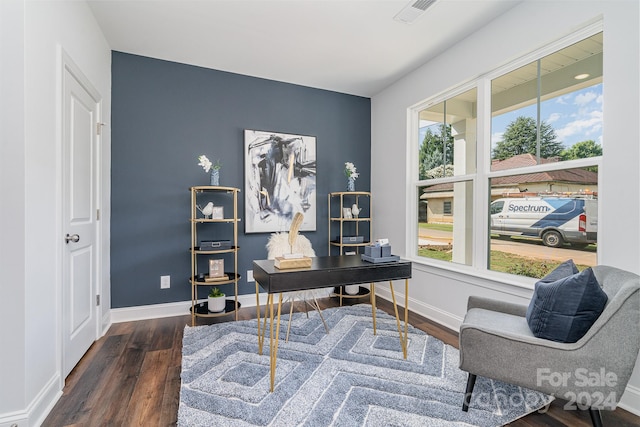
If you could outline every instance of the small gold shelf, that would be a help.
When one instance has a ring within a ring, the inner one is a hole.
[[[329,255],[335,255],[335,248],[338,248],[338,255],[343,255],[346,248],[359,254],[358,248],[366,246],[371,244],[373,234],[372,205],[371,193],[363,191],[355,191],[353,192],[333,192],[328,194],[328,211],[329,217],[328,224],[329,244],[328,242]],[[347,236],[364,236],[364,242],[341,242],[337,236]],[[345,209],[347,215],[351,212],[351,208],[355,203],[362,210],[357,217],[345,218]]]

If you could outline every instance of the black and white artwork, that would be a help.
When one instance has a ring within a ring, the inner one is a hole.
[[[255,233],[287,231],[295,214],[300,211],[305,217],[299,231],[316,231],[316,137],[251,130],[245,130],[245,233]]]

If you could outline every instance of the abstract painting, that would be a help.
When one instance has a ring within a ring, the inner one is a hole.
[[[299,231],[316,231],[316,137],[309,136],[251,130],[245,130],[245,233],[260,233],[288,231],[293,217],[298,211],[305,216]]]

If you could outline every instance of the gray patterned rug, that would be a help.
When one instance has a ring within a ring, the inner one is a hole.
[[[322,312],[331,332],[327,335],[316,311],[310,311],[308,320],[304,313],[294,313],[289,342],[280,341],[274,393],[269,392],[269,352],[267,336],[262,357],[257,354],[257,320],[222,323],[208,326],[186,327],[184,331],[180,398],[178,426],[421,426],[496,426],[503,425],[545,406],[552,397],[511,385],[478,377],[469,413],[462,412],[461,408],[467,375],[458,369],[458,350],[414,328],[409,329],[408,358],[403,360],[395,318],[377,310],[377,335],[373,335],[370,305],[361,305],[327,309]],[[283,322],[280,336],[284,337],[287,322]]]

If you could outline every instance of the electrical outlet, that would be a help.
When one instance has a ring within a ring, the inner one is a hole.
[[[160,288],[162,289],[166,289],[170,288],[170,276],[168,275],[164,276],[161,276],[160,281]]]
[[[253,271],[254,270],[247,270],[247,275],[246,275],[248,284],[250,282],[254,282]]]

